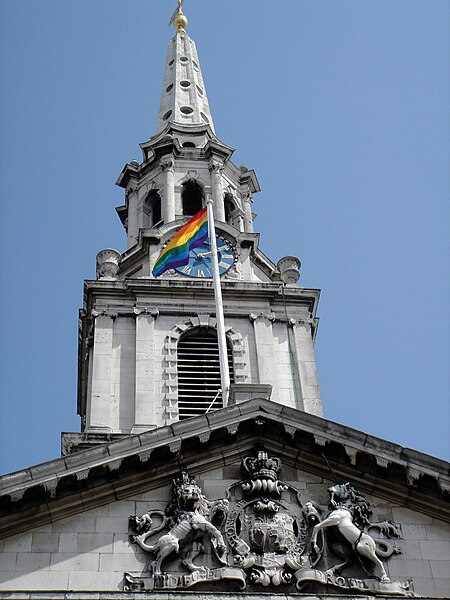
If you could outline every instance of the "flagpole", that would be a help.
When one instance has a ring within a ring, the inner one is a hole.
[[[223,406],[226,407],[228,403],[229,390],[230,384],[230,379],[227,355],[227,349],[222,299],[220,278],[217,251],[217,247],[214,224],[213,209],[213,203],[212,198],[208,198],[206,202],[207,203],[208,225],[212,264],[213,283],[215,299],[217,328],[220,366]]]

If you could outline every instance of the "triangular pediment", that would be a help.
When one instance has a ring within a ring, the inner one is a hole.
[[[266,400],[255,399],[172,425],[129,437],[26,469],[0,478],[0,485],[3,514],[0,520],[0,530],[3,535],[8,535],[73,514],[103,505],[108,502],[168,484],[183,466],[195,474],[234,463],[261,444],[269,451],[283,457],[283,464],[332,481],[331,469],[339,481],[350,481],[361,490],[399,503],[404,506],[444,520],[449,516],[447,497],[449,486],[448,463],[324,419]]]
[[[425,577],[429,569],[442,570],[440,550],[450,516],[446,497],[448,464],[341,425],[266,400],[254,399],[195,418],[112,442],[0,478],[3,513],[0,524],[5,541],[3,558],[17,566],[1,575],[0,590],[24,589],[83,590],[173,592],[182,596],[183,590],[220,594],[244,589],[249,598],[261,589],[286,595],[305,591],[338,590],[349,593],[357,588],[360,595],[380,594],[385,597],[410,594],[412,577],[416,594],[441,593],[446,579]],[[318,533],[314,542],[314,526],[333,517],[333,503],[343,507],[343,489],[356,490],[351,499],[370,520],[360,524],[371,537],[380,538],[386,581],[380,581],[376,562],[349,561],[343,573],[331,571],[343,557],[349,559],[351,550],[336,550],[328,533]],[[164,546],[178,530],[181,546]],[[183,542],[185,517],[192,530]],[[199,536],[194,535],[198,510]]]

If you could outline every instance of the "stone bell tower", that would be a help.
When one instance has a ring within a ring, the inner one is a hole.
[[[64,434],[62,450],[66,453],[126,435],[162,426],[221,407],[215,311],[211,277],[211,259],[207,244],[192,254],[188,265],[165,273],[156,280],[150,273],[162,248],[188,219],[212,199],[218,247],[231,382],[230,404],[257,397],[321,416],[322,412],[313,345],[317,327],[316,313],[320,290],[298,286],[300,260],[287,255],[275,264],[259,248],[259,234],[253,230],[252,196],[260,190],[255,171],[234,164],[231,159],[234,149],[217,139],[195,44],[186,32],[187,20],[179,8],[174,21],[176,32],[169,44],[156,134],[141,145],[142,161],[133,160],[124,167],[116,183],[125,191],[125,203],[116,209],[127,235],[127,249],[123,253],[107,248],[97,254],[97,280],[85,282],[83,307],[80,313],[78,407],[82,422],[82,434]]]

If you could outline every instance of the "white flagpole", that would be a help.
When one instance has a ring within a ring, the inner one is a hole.
[[[223,406],[227,406],[229,393],[230,379],[227,355],[227,349],[221,289],[216,240],[214,224],[213,209],[213,203],[211,198],[207,198],[207,203],[208,225],[210,245],[212,261],[212,269],[215,300],[219,354],[222,392]]]

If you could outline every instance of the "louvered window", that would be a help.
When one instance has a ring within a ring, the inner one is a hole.
[[[211,411],[222,407],[222,397],[218,392],[221,386],[219,355],[217,333],[215,329],[195,328],[182,336],[178,344],[177,355],[178,379],[178,404],[180,420],[204,414],[211,405]],[[228,346],[227,351],[230,376],[230,381],[234,382],[232,354],[231,350]]]

